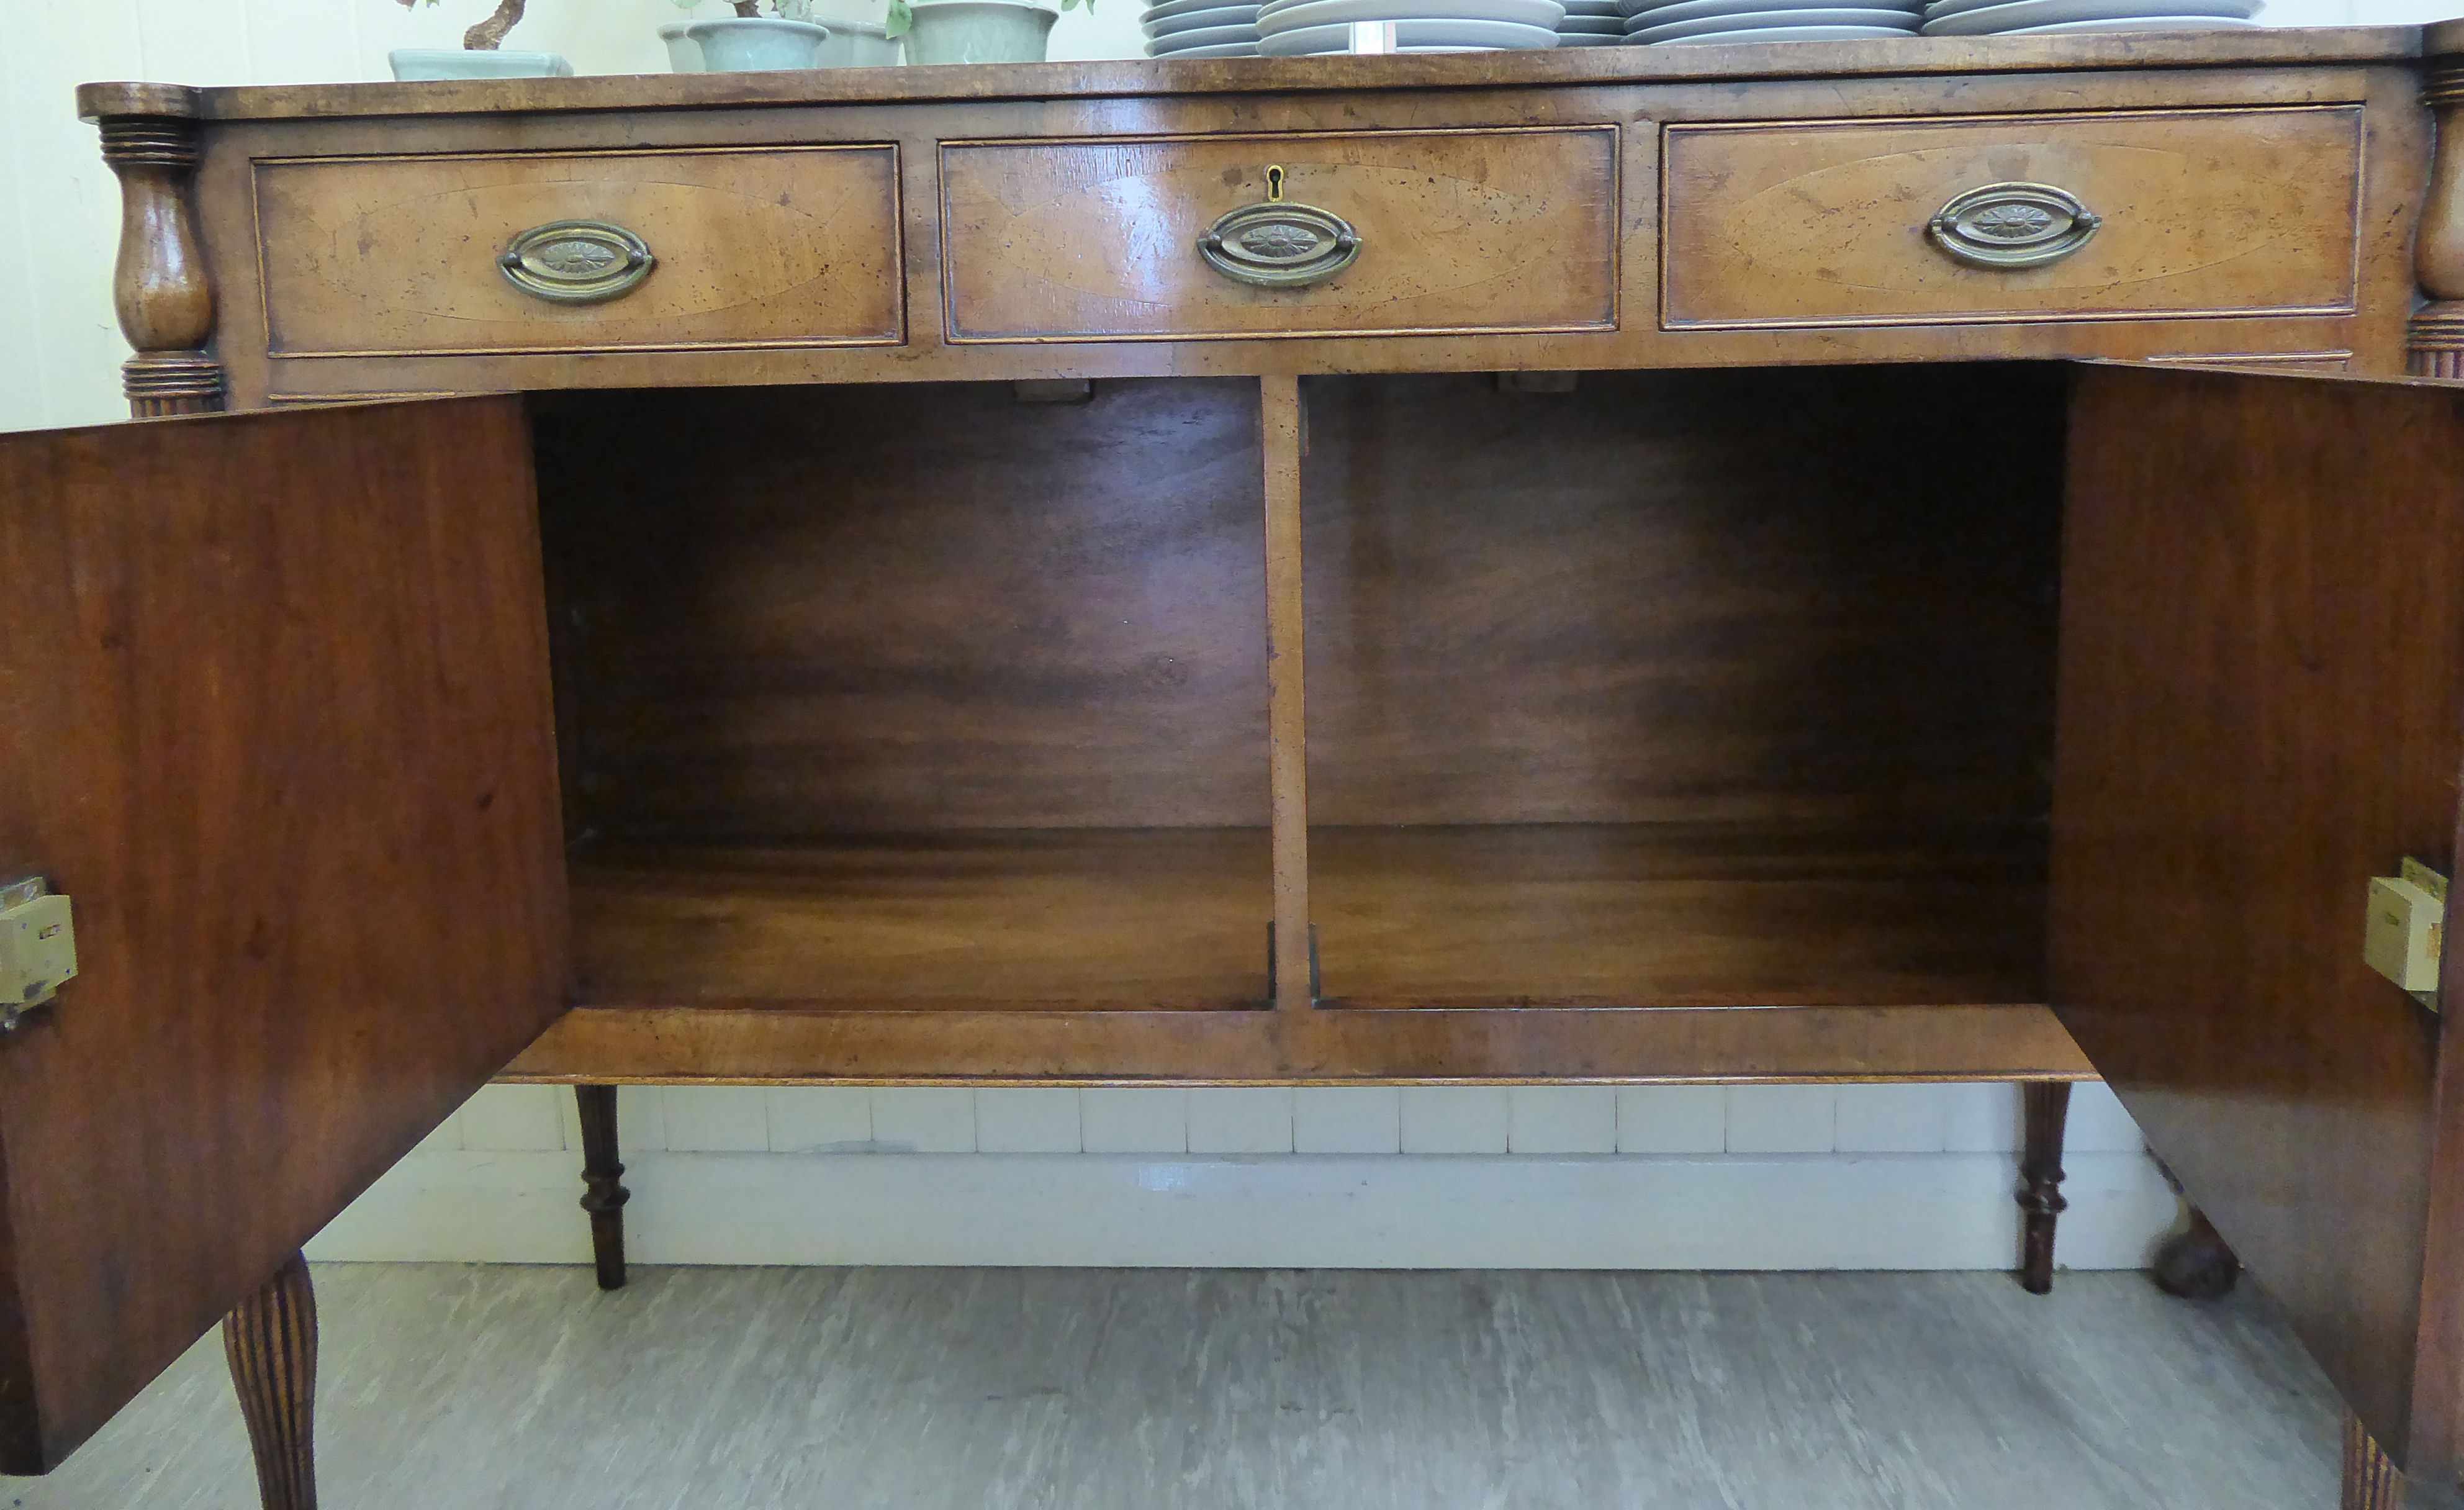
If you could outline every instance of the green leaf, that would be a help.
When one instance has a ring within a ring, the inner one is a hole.
[[[913,17],[907,0],[890,0],[885,27],[885,37],[895,38],[903,35],[911,29]]]

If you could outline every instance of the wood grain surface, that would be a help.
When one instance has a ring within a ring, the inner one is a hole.
[[[749,839],[984,828],[1263,827],[1268,819],[1264,549],[1255,383],[1106,384],[1089,405],[1018,404],[1007,386],[658,392],[556,401],[540,411],[541,495],[558,611],[576,828],[613,838]]]
[[[1069,142],[945,143],[939,155],[949,341],[963,342],[1614,327],[1617,314],[1618,132],[1608,126],[1454,131],[1388,131]],[[1269,199],[1266,168],[1285,167],[1284,200],[1331,211],[1355,228],[1362,250],[1346,270],[1304,288],[1264,289],[1232,280],[1200,258],[1195,240],[1227,211]]]
[[[1107,1084],[1552,1082],[1556,1081],[1957,1080],[2090,1078],[2096,1074],[2048,1009],[2031,1005],[1731,1009],[1463,1009],[1281,1011],[834,1010],[774,1004],[579,1008],[561,1018],[499,1077],[558,1082],[932,1082]]]
[[[1270,750],[1269,759],[1275,938],[1273,993],[1279,1007],[1305,1010],[1317,994],[1309,850],[1308,752],[1305,692],[1306,623],[1302,463],[1307,444],[1307,414],[1296,379],[1281,376],[1261,379],[1261,453],[1264,476]]]
[[[2051,368],[1985,366],[1697,373],[1587,373],[1572,394],[1515,394],[1475,376],[1310,379],[1311,445],[1306,474],[1312,818],[1321,825],[2040,820],[2048,799],[2062,378]]]
[[[2033,1002],[2041,1000],[2043,830],[2035,825],[1975,829],[1652,824],[1314,828],[1310,844],[1325,993],[1331,1006],[1573,1004],[1644,1007]]]
[[[1949,122],[1797,122],[1670,128],[1663,189],[1663,319],[1669,326],[1751,326],[1916,321],[2098,319],[2154,313],[2336,312],[2353,306],[2363,118],[2357,106],[2259,111],[2206,110]],[[1977,268],[1961,263],[1927,241],[1926,221],[1957,193],[2012,180],[2054,186],[2078,196],[2103,223],[2084,247],[2054,263],[2029,269]]]
[[[1314,830],[1314,895],[1330,1007],[1905,1005],[2040,1000],[2042,831],[1758,830],[1719,824]],[[1038,830],[862,836],[777,848],[597,847],[575,867],[575,951],[582,1001],[598,1006],[694,1003],[1091,1010],[1255,1006],[1265,996],[1264,922],[1270,909],[1266,834],[1257,830]]]
[[[661,152],[547,152],[262,161],[254,165],[254,199],[270,351],[287,357],[897,343],[904,336],[896,148],[888,144]],[[559,303],[522,292],[501,274],[496,259],[521,232],[566,219],[610,222],[641,237],[658,261],[647,281],[604,303]]]
[[[0,1044],[0,1123],[11,1227],[5,1314],[21,1318],[29,1345],[0,1388],[11,1473],[55,1464],[562,1010],[565,905],[528,437],[518,401],[498,398],[190,420],[0,437],[0,685],[10,735],[0,742],[0,850],[75,899],[81,970],[44,1020]]]
[[[2444,870],[2452,857],[2464,724],[2464,533],[2451,481],[2464,467],[2464,413],[2451,389],[2323,379],[2108,369],[2084,372],[2073,411],[2051,897],[2050,987],[2057,1009],[2194,1200],[2287,1315],[2372,1435],[2407,1469],[2440,1477],[2453,1468],[2452,1440],[2413,1423],[2453,1417],[2459,1382],[2453,1362],[2414,1378],[2427,1254],[2453,1255],[2453,1233],[2427,1230],[2432,1136],[2451,1141],[2457,1110],[2432,1091],[2441,1023],[2363,963],[2360,933],[2366,881],[2411,855]]]
[[[755,1001],[864,1004],[913,1010],[944,1005],[1158,1008],[1258,1006],[1266,995],[1266,922],[1273,917],[1267,832],[1258,829],[942,831],[910,835],[856,835],[792,846],[723,849],[647,845],[592,847],[574,869],[575,956],[580,1000],[594,1004]]]
[[[208,121],[198,196],[227,337],[216,347],[239,405],[332,393],[1027,379],[1367,371],[1584,369],[2034,357],[2353,352],[2357,371],[2400,372],[2413,299],[2411,225],[2430,149],[2417,73],[2407,65],[2338,62],[2332,35],[2307,33],[2324,51],[2298,66],[2226,66],[2245,42],[2218,37],[2208,67],[2159,67],[2181,38],[2123,38],[2145,62],[2121,68],[2098,49],[2044,53],[2068,72],[2011,72],[2003,64],[2054,39],[1824,46],[1828,77],[1797,78],[1793,49],[1722,49],[1727,74],[1660,57],[1628,81],[1582,83],[1579,59],[1494,59],[1494,77],[1449,63],[1452,87],[1427,87],[1420,58],[1302,60],[1352,80],[1341,94],[1282,88],[1272,60],[1249,60],[1258,88],[1203,87],[1201,65],[1111,65],[1154,86],[1129,96],[1094,92],[903,103],[820,92],[805,105],[787,103],[762,81],[635,80],[649,90],[679,89],[698,102],[632,120],[622,111],[541,106],[518,114],[395,112],[388,102],[418,91],[363,85],[342,115]],[[2178,110],[2353,105],[2365,115],[2359,288],[2353,314],[1673,330],[1639,314],[1660,253],[1659,165],[1665,125],[1805,118],[1887,121]],[[1467,137],[1529,126],[1594,128],[1615,123],[1626,189],[1617,206],[1617,253],[1628,300],[1619,327],[1480,335],[1283,334],[1222,338],[946,343],[938,170],[942,142],[1292,137],[1438,131]],[[905,344],[603,350],[581,362],[564,353],[488,351],[450,357],[374,356],[297,362],[265,354],[251,163],[259,159],[594,153],[629,149],[801,147],[823,144],[898,146],[911,317]],[[1564,88],[1517,85],[1524,70],[1574,69]],[[1981,59],[1974,72],[1946,77],[1935,61],[1964,52]],[[1859,58],[1869,45],[1899,58],[1902,73]]]

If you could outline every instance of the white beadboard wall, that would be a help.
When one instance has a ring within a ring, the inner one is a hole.
[[[2017,1091],[2007,1085],[1298,1089],[627,1088],[622,1095],[632,1255],[640,1261],[1792,1268],[2002,1268],[2013,1253]],[[109,303],[119,194],[72,102],[77,82],[120,78],[226,84],[383,78],[390,48],[453,45],[486,0],[407,10],[389,0],[6,0],[0,65],[0,431],[107,423],[124,414],[116,369],[125,354]],[[316,1258],[576,1262],[587,1256],[571,1096],[556,1087],[487,1088],[315,1241]],[[2060,1257],[2069,1267],[2133,1267],[2177,1215],[2127,1117],[2101,1085],[2075,1097]],[[583,74],[662,69],[655,26],[681,13],[670,0],[533,0],[517,44],[564,53]],[[1101,0],[1066,13],[1052,35],[1058,59],[1136,56],[1136,0]],[[2464,7],[2464,0],[2272,0],[2266,20],[2284,25],[2420,22]]]

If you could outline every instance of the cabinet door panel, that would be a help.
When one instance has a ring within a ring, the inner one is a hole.
[[[499,397],[0,435],[0,853],[74,898],[81,970],[50,1011],[0,1044],[0,1167],[7,1185],[0,1250],[0,1470],[30,1473],[57,1461],[543,1028],[561,1008],[564,904],[542,595],[527,425],[517,398]]]
[[[2453,859],[2464,714],[2464,394],[2451,389],[2314,377],[2086,369],[2074,397],[2067,488],[2048,976],[2057,1010],[2166,1160],[2293,1323],[2374,1435],[2417,1471],[2449,1472],[2456,1380],[2438,1297],[2453,1290],[2455,1254],[2436,1216],[2437,1161],[2453,1157],[2454,1099],[2437,1094],[2441,1021],[2363,963],[2365,883],[2412,854],[2445,869]]]

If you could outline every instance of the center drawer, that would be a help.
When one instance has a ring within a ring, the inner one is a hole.
[[[944,143],[941,158],[948,339],[954,342],[1036,342],[1613,329],[1617,311],[1617,130],[1611,126]],[[1213,230],[1235,246],[1210,258],[1199,242]],[[1225,224],[1222,216],[1253,207],[1254,217]],[[1348,262],[1337,243],[1353,235]]]

